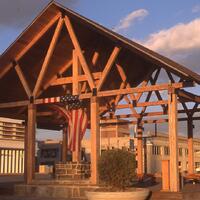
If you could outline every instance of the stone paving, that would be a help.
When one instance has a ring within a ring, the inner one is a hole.
[[[200,184],[195,184],[189,183],[185,185],[180,194],[166,193],[159,192],[160,188],[161,190],[161,185],[159,179],[156,185],[150,186],[146,186],[152,191],[152,195],[149,200],[176,200],[180,199],[187,200],[200,200]],[[31,197],[20,197],[14,196],[14,185],[20,182],[0,182],[0,200],[66,200],[66,198],[57,198]],[[74,199],[76,198],[71,199],[67,198],[67,200],[80,200],[80,199]],[[81,200],[85,200],[87,199],[83,198]]]

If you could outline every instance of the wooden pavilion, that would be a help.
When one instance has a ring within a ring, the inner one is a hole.
[[[146,123],[157,123],[168,122],[169,128],[170,153],[170,173],[170,191],[179,191],[177,124],[179,120],[188,122],[189,173],[193,173],[194,168],[193,143],[193,120],[200,119],[193,114],[199,110],[200,97],[188,92],[183,88],[190,87],[195,87],[196,84],[200,84],[200,75],[197,74],[175,62],[123,37],[116,33],[56,3],[50,3],[5,52],[0,56],[0,116],[23,119],[26,121],[25,158],[25,170],[26,183],[30,184],[34,178],[35,127],[56,130],[60,130],[62,121],[48,105],[43,103],[44,98],[56,97],[68,94],[77,95],[84,103],[90,122],[91,136],[91,183],[98,184],[97,164],[100,148],[100,118],[102,123],[114,123],[115,118],[130,118],[129,124],[137,124],[138,140],[137,152],[138,156],[138,174],[143,174],[142,126]],[[116,110],[129,108],[132,114],[116,114]],[[168,77],[157,83],[161,71],[165,71]],[[147,107],[159,106],[163,110],[148,112]],[[187,107],[187,101],[196,103],[192,109]],[[187,113],[187,118],[179,117],[179,113]],[[153,92],[158,100],[150,101]],[[78,160],[78,152],[74,152],[74,160]],[[167,94],[165,99],[163,95],[164,90]],[[126,103],[120,104],[122,98]],[[145,93],[146,97],[142,98]]]

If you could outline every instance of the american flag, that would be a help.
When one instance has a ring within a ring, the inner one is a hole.
[[[78,95],[74,95],[66,94],[68,95],[56,97],[44,98],[42,102],[43,104],[58,103],[60,102],[61,103],[67,104],[80,103],[80,101]]]
[[[63,107],[56,105],[52,105],[51,107],[58,112],[58,114],[63,116],[68,124],[67,131],[68,129],[68,146],[71,151],[74,151],[78,149],[80,152],[81,141],[85,133],[87,126],[88,122],[87,115],[84,111],[84,110],[80,108],[78,109],[73,109],[69,110]]]

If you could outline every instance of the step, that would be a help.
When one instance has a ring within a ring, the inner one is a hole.
[[[41,184],[32,184],[28,185],[24,184],[19,184],[15,185],[14,192],[15,195],[21,197],[32,197],[36,198],[41,197],[42,199],[45,198],[65,198],[69,199],[74,198],[78,198],[85,199],[85,191],[92,191],[99,187],[91,185],[81,185],[75,184],[77,185],[71,184],[43,184],[39,183]]]
[[[182,200],[183,198],[183,194],[180,192],[164,192],[158,191],[160,192],[154,192],[151,197],[151,200]]]

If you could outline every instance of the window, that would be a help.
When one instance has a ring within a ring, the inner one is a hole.
[[[185,155],[188,155],[188,149],[186,147],[185,151]]]
[[[182,167],[182,162],[180,160],[178,163],[179,169],[183,168]]]
[[[182,156],[182,148],[179,148],[179,156]]]
[[[200,162],[195,162],[195,169],[200,168]]]
[[[169,147],[168,146],[164,146],[164,155],[169,155]]]
[[[56,158],[58,154],[58,149],[42,149],[41,153],[41,157],[44,158]]]
[[[152,154],[155,155],[160,155],[161,153],[160,148],[161,150],[160,146],[152,146]]]

